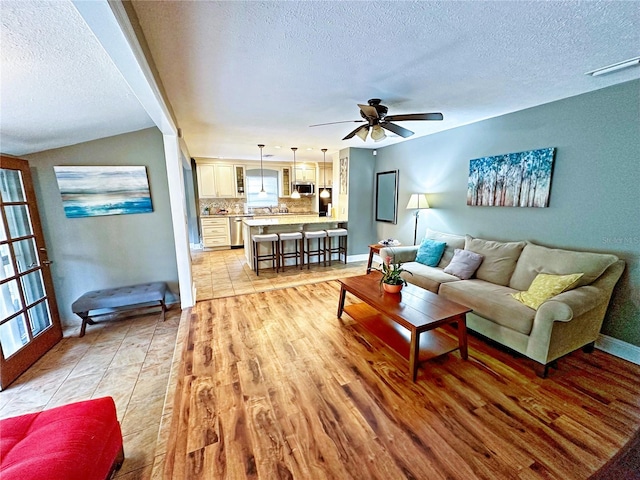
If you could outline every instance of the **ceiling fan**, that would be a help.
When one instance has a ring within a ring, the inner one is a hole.
[[[380,141],[386,138],[385,129],[394,133],[404,138],[411,136],[414,132],[391,122],[400,121],[419,121],[423,120],[436,121],[443,120],[443,113],[425,113],[393,115],[387,116],[388,108],[380,103],[381,99],[369,99],[368,105],[358,104],[360,110],[360,114],[364,120],[357,120],[310,125],[311,127],[342,123],[359,123],[366,122],[366,124],[358,127],[343,138],[344,141],[356,136],[365,141],[370,130],[373,141]]]

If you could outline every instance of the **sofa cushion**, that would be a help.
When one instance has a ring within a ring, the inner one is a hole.
[[[455,276],[463,280],[471,278],[482,262],[483,260],[483,256],[474,252],[468,250],[456,249],[453,257],[450,263],[444,268],[444,272]]]
[[[575,285],[578,287],[591,284],[610,266],[619,260],[615,255],[547,248],[527,242],[518,260],[516,267],[509,283],[509,287],[522,291],[526,291],[539,273],[566,275],[580,272],[584,274]]]
[[[464,236],[445,233],[429,229],[428,228],[424,238],[445,242],[446,246],[442,257],[437,266],[444,269],[450,262],[453,257],[455,249],[458,248],[463,249],[465,244],[465,238]]]
[[[441,268],[428,266],[415,262],[407,262],[402,265],[402,267],[413,275],[410,275],[403,273],[402,277],[411,283],[434,293],[438,293],[439,288],[442,283],[451,282],[461,280],[457,277],[443,272]]]
[[[519,257],[526,243],[525,241],[515,242],[501,242],[481,239],[472,237],[467,234],[465,242],[465,249],[482,255],[484,259],[475,274],[476,278],[500,285],[507,286],[516,266]]]
[[[425,238],[421,243],[416,254],[416,262],[433,267],[437,266],[444,252],[446,246],[445,242],[438,241]]]
[[[45,479],[90,480],[107,478],[110,471],[122,448],[122,436],[114,402],[110,396],[70,404],[35,413],[4,419],[0,423],[0,478],[4,480]]]
[[[516,292],[511,288],[476,279],[455,282],[443,283],[440,287],[439,293],[442,297],[471,308],[475,314],[491,320],[495,323],[526,335],[531,332],[536,311],[515,300],[511,294]]]
[[[567,275],[560,275],[538,274],[527,291],[518,292],[512,294],[513,298],[519,301],[525,305],[536,310],[547,300],[563,292],[572,288],[582,276],[582,273]]]

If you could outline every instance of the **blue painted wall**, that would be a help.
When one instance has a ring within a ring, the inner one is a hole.
[[[179,293],[177,267],[169,198],[167,174],[162,136],[156,127],[25,156],[29,162],[49,256],[53,260],[52,273],[61,320],[64,326],[79,325],[80,319],[71,312],[71,304],[86,291],[154,281],[166,281],[173,293]],[[153,213],[77,218],[66,218],[53,168],[56,165],[146,165],[153,205]],[[171,294],[166,301],[176,301]]]
[[[420,138],[377,150],[375,172],[400,169],[400,191],[398,225],[377,223],[377,238],[397,237],[405,244],[412,244],[415,216],[405,208],[411,193],[427,192],[432,209],[422,212],[419,221],[418,237],[423,236],[427,227],[442,231],[498,240],[526,239],[539,244],[565,248],[614,253],[627,262],[627,267],[615,291],[602,333],[640,347],[640,81],[634,81]],[[557,147],[549,208],[471,207],[466,205],[466,197],[469,161],[480,157],[540,148]]]

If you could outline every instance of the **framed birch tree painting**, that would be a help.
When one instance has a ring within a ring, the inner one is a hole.
[[[541,149],[474,159],[470,161],[467,198],[467,205],[478,206],[544,207],[548,207],[554,158],[555,148]]]

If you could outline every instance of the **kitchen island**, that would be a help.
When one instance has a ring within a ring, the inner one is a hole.
[[[324,230],[330,228],[346,227],[347,218],[322,217],[307,215],[287,215],[275,217],[247,219],[243,220],[244,228],[244,249],[246,258],[249,266],[253,269],[253,260],[251,236],[255,234],[311,231]]]

